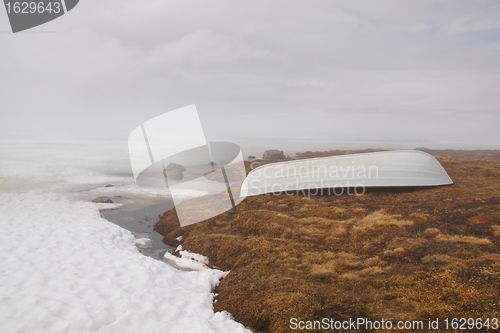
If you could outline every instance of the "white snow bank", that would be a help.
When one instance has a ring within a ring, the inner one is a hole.
[[[59,194],[41,193],[0,194],[0,249],[2,260],[0,266],[0,332],[134,332],[203,332],[250,332],[225,313],[213,313],[213,289],[225,272],[206,268],[199,271],[180,271],[163,263],[140,254],[135,245],[136,240],[130,232],[102,219],[95,205],[89,202],[72,202]]]

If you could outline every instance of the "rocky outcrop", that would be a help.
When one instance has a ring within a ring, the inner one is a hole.
[[[112,199],[109,199],[111,198],[105,196],[101,196],[101,197],[94,198],[92,201],[92,202],[97,203],[113,203]]]
[[[186,171],[186,168],[179,164],[175,163],[169,163],[165,169],[166,174],[169,179],[178,180],[182,180],[184,176],[183,172]]]
[[[266,150],[263,154],[263,159],[267,160],[282,159],[286,158],[282,150]]]

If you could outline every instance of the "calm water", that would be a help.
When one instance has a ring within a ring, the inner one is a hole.
[[[155,231],[154,230],[154,225],[162,214],[175,206],[171,201],[166,199],[164,203],[158,203],[141,207],[133,206],[125,206],[119,209],[106,211],[101,212],[101,215],[108,220],[132,232],[136,238],[150,238],[153,242],[152,247],[148,247],[140,250],[145,255],[161,260],[166,251],[173,249],[162,241],[163,236]]]

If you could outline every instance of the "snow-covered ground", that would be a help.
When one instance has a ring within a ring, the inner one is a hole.
[[[161,261],[142,255],[138,250],[135,237],[128,231],[107,221],[100,216],[99,205],[83,200],[86,186],[91,192],[94,185],[108,182],[121,182],[123,191],[130,187],[132,196],[137,194],[129,177],[113,175],[102,166],[121,166],[125,159],[122,155],[111,155],[78,146],[67,145],[63,149],[55,143],[47,147],[42,144],[24,144],[16,146],[4,141],[0,146],[0,257],[0,332],[187,332],[250,332],[226,313],[213,311],[213,289],[226,273],[199,265],[199,270],[179,270]],[[185,261],[203,257],[187,252],[182,252]],[[78,185],[78,195],[75,195],[74,184]]]

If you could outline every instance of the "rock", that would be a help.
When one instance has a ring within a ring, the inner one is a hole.
[[[184,176],[184,174],[179,170],[169,170],[171,171],[166,171],[167,178],[169,179],[178,180],[182,180]]]
[[[92,201],[92,202],[97,203],[113,203],[113,202],[110,198],[105,196],[101,196],[101,197],[94,198]]]
[[[186,168],[179,164],[175,163],[169,163],[165,169],[166,174],[169,179],[178,180],[182,180],[184,176],[183,172],[186,171]]]
[[[105,188],[114,187],[114,185],[110,184],[108,184],[104,186]]]
[[[171,163],[168,164],[165,169],[167,171],[178,170],[182,172],[186,171],[186,168],[179,164],[171,162]]]
[[[274,159],[282,159],[286,158],[282,150],[266,150],[263,154],[263,159],[267,160]]]
[[[256,157],[252,155],[248,156],[249,161],[250,160],[252,160],[256,159]]]

